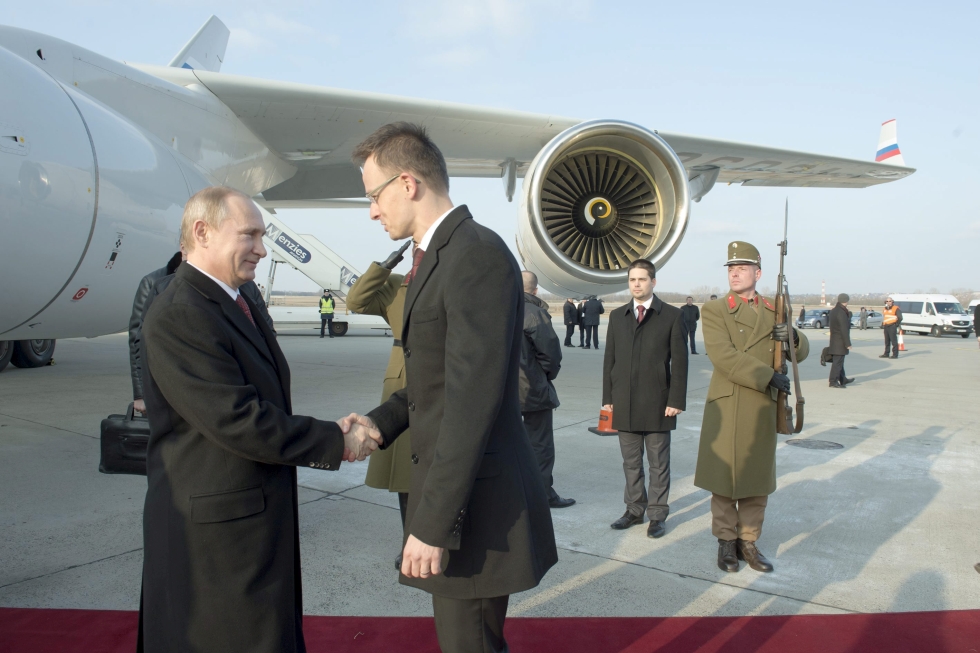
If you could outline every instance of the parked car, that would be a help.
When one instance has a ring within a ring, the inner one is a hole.
[[[804,328],[809,327],[819,329],[829,325],[829,319],[830,309],[814,309],[805,312],[803,321],[797,319],[796,324],[798,328]]]
[[[937,337],[947,334],[955,334],[967,339],[973,329],[972,318],[953,295],[925,294],[894,294],[890,295],[903,313],[902,329],[907,332],[916,332]]]
[[[879,312],[871,310],[873,311],[868,311],[867,328],[881,328],[883,320],[883,315]],[[851,323],[852,327],[857,328],[860,323],[860,310],[858,310],[853,312],[851,319]]]

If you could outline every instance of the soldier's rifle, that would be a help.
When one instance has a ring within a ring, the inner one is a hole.
[[[792,309],[787,281],[784,272],[784,262],[788,249],[788,199],[787,197],[784,218],[784,239],[778,245],[780,249],[779,273],[775,301],[776,324],[788,324],[789,339],[787,343],[781,343],[775,349],[773,366],[775,371],[783,374],[787,374],[786,351],[792,366],[792,374],[796,396],[796,417],[794,425],[793,409],[789,404],[788,395],[781,390],[777,395],[777,432],[781,434],[792,434],[801,432],[804,424],[804,407],[805,401],[802,395],[796,355],[795,339],[791,321]]]

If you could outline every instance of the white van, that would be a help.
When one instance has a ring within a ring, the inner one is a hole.
[[[902,312],[902,329],[907,332],[916,332],[940,337],[946,334],[957,334],[964,338],[968,338],[972,330],[972,316],[962,306],[957,298],[951,295],[927,294],[894,294],[890,295]]]

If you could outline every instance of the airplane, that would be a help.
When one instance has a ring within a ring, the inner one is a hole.
[[[538,275],[540,286],[561,296],[598,295],[624,287],[628,263],[643,256],[661,267],[674,254],[688,227],[691,203],[700,201],[716,183],[784,187],[862,188],[912,175],[898,148],[894,120],[884,123],[876,161],[863,161],[659,131],[616,119],[587,120],[243,77],[220,73],[230,31],[213,15],[166,66],[118,62],[52,36],[0,25],[0,214],[4,245],[0,269],[0,370],[10,361],[23,368],[48,364],[57,338],[91,337],[125,330],[137,283],[176,252],[182,207],[191,194],[208,185],[228,185],[253,196],[268,224],[267,240],[277,262],[287,261],[325,287],[345,289],[357,277],[356,270],[313,239],[296,234],[276,217],[275,208],[352,206],[365,203],[359,170],[349,161],[353,147],[383,124],[400,120],[423,123],[446,157],[450,176],[500,178],[508,200],[513,200],[519,176],[525,178],[518,212],[517,249],[525,267]]]

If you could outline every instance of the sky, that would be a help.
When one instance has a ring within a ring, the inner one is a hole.
[[[973,192],[980,182],[980,40],[976,36],[980,2],[671,2],[603,2],[587,0],[417,0],[412,3],[284,0],[274,3],[252,1],[56,1],[7,3],[0,22],[47,33],[120,61],[165,64],[213,13],[232,30],[222,72],[288,81],[576,117],[624,119],[656,129],[860,159],[873,159],[881,121],[897,118],[900,150],[917,173],[904,180],[866,189],[773,189],[718,185],[692,208],[689,231],[677,252],[658,274],[658,288],[682,293],[701,286],[726,286],[723,264],[729,240],[748,240],[763,252],[764,285],[774,287],[784,201],[790,202],[788,277],[793,293],[818,292],[825,281],[828,294],[971,288],[980,291],[980,212]],[[360,270],[385,257],[395,246],[363,210],[280,211],[295,232],[312,233]],[[451,193],[454,203],[468,205],[477,219],[513,243],[520,202],[507,203],[500,180],[453,179]],[[277,272],[276,290],[316,290],[316,285],[292,269]],[[264,283],[267,265],[261,265],[258,280]]]

